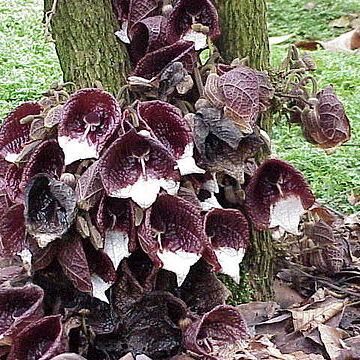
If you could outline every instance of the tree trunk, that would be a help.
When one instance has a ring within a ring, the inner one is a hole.
[[[266,17],[266,7],[265,0],[216,0],[219,13],[222,35],[218,42],[218,45],[221,55],[227,62],[231,62],[235,57],[243,58],[248,56],[250,67],[260,70],[266,70],[269,65],[269,48]],[[267,300],[272,298],[272,284],[274,271],[273,266],[273,260],[274,254],[270,232],[266,231],[257,231],[253,230],[252,234],[251,249],[246,258],[245,265],[249,273],[250,284],[253,291],[253,295],[256,300]],[[260,126],[267,131],[271,130],[272,114],[266,113],[260,120]],[[258,159],[260,163],[265,157],[265,155],[260,155]]]
[[[221,36],[218,43],[222,57],[229,63],[236,57],[242,58],[248,55],[250,62],[250,66],[255,69],[262,70],[267,68],[269,64],[269,49],[267,28],[266,19],[266,5],[265,0],[216,0],[219,16],[221,20]]]
[[[118,22],[112,10],[111,0],[57,0],[55,11],[51,19],[51,29],[61,67],[64,75],[64,81],[72,81],[79,87],[102,87],[115,95],[124,83],[130,68],[127,53],[124,46],[117,40],[114,34],[118,27]],[[46,12],[50,12],[55,0],[44,0],[44,8]]]

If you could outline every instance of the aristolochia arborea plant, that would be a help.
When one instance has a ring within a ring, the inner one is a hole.
[[[258,125],[259,116],[271,106],[275,91],[266,73],[253,70],[238,60],[229,65],[219,63],[216,56],[210,58],[205,66],[200,66],[199,55],[220,34],[216,9],[210,0],[179,0],[173,8],[159,0],[114,0],[113,5],[121,25],[118,36],[126,42],[135,67],[119,99],[100,89],[80,89],[69,97],[63,85],[55,85],[43,100],[22,104],[6,117],[0,130],[1,210],[0,226],[2,265],[0,272],[0,350],[8,360],[83,359],[131,359],[130,351],[138,359],[190,359],[194,356],[206,359],[229,359],[246,348],[250,335],[240,310],[224,304],[230,293],[214,274],[223,273],[240,282],[239,267],[249,243],[251,223],[256,229],[279,228],[297,235],[300,218],[314,203],[314,196],[300,173],[289,164],[277,159],[266,160],[259,168],[254,159],[260,150],[269,151],[269,137]],[[325,148],[333,147],[349,139],[350,126],[341,105],[330,86],[310,97],[306,85],[312,78],[304,75],[306,64],[291,52],[284,70],[295,82],[288,81],[285,90],[293,122],[300,123],[308,140]]]

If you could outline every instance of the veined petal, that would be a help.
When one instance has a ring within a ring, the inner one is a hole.
[[[40,287],[30,284],[23,287],[0,288],[0,316],[1,320],[0,325],[0,345],[10,345],[17,335],[19,333],[29,324],[39,319],[42,315],[42,304],[44,293]]]
[[[134,74],[133,75],[147,79],[151,79],[158,76],[171,64],[178,61],[182,63],[185,69],[189,72],[193,72],[193,69],[196,63],[195,51],[194,44],[191,42],[179,40],[177,42],[154,51],[147,54],[138,62],[134,70]]]
[[[245,217],[239,210],[231,209],[212,209],[206,216],[205,226],[206,232],[210,239],[212,247],[218,262],[221,267],[221,272],[229,275],[238,283],[240,279],[239,270],[239,265],[243,258],[246,250],[249,244],[250,234],[248,223]]]
[[[157,141],[149,137],[138,134],[133,131],[130,131],[115,142],[104,155],[101,160],[101,175],[104,187],[108,195],[112,197],[127,198],[132,198],[140,207],[147,208],[155,201],[161,187],[170,194],[175,194],[179,186],[179,174],[175,169],[175,161],[169,152]]]
[[[120,108],[115,98],[109,93],[99,89],[93,88],[79,90],[70,97],[70,98],[64,105],[62,109],[58,135],[59,143],[65,154],[65,164],[67,165],[77,160],[91,158],[98,158],[107,141],[120,123],[121,119],[121,115]]]
[[[235,307],[227,305],[219,305],[204,315],[198,320],[192,323],[186,330],[184,336],[184,345],[186,349],[191,351],[202,357],[207,359],[218,360],[222,358],[221,353],[228,349],[230,355],[232,350],[234,350],[234,356],[237,348],[231,349],[232,345],[246,344],[250,337],[250,334],[245,321],[239,309]]]
[[[300,172],[289,164],[283,161],[275,159],[271,159],[266,161],[260,166],[252,177],[246,189],[245,206],[246,212],[257,229],[267,229],[273,226],[279,225],[283,228],[296,234],[301,214],[311,207],[315,202],[315,198],[308,185]]]
[[[176,160],[180,171],[181,175],[185,175],[193,173],[204,173],[205,171],[197,166],[193,157],[193,148],[194,148],[191,131],[185,121],[180,110],[171,104],[165,102],[154,100],[156,101],[151,101],[139,103],[138,110],[139,117],[149,126],[158,140],[166,147]]]
[[[176,41],[183,36],[190,30],[193,23],[200,24],[209,28],[209,37],[214,40],[220,35],[219,22],[216,8],[210,0],[199,0],[195,1],[191,0],[179,0],[176,4],[168,20],[167,35],[167,40],[171,43]]]
[[[67,350],[67,343],[65,340],[64,328],[61,322],[61,315],[54,315],[45,317],[37,321],[32,323],[21,332],[16,338],[7,359],[10,360],[24,359],[31,360],[50,360],[55,356]]]
[[[28,116],[41,114],[42,106],[36,102],[26,102],[18,107],[5,118],[0,130],[0,155],[6,160],[10,162],[15,162],[22,149],[23,145],[29,141],[30,141],[29,133],[30,131],[31,121],[21,125],[20,120]]]
[[[156,265],[160,264],[166,269],[175,272],[178,277],[178,285],[183,282],[191,266],[200,258],[207,243],[206,237],[204,231],[203,219],[197,206],[181,198],[165,194],[161,194],[151,209],[150,223],[154,236],[151,236],[148,230],[148,235],[140,238],[140,243],[142,247]]]

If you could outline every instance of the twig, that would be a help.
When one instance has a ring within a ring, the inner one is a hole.
[[[200,98],[204,97],[204,84],[203,86],[201,75],[198,67],[196,66],[194,69],[195,84],[196,83],[198,89],[199,95]]]
[[[329,206],[319,202],[318,204],[322,207],[331,212],[332,212],[342,218],[345,218],[346,216],[346,214],[344,214],[333,208]]]
[[[56,11],[58,0],[53,0],[53,4],[52,5],[51,10],[45,13],[45,35],[47,38],[51,38],[51,24],[52,18],[54,15]]]

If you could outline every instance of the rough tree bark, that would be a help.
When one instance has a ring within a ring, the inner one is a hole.
[[[89,87],[102,85],[105,89],[115,94],[123,84],[126,76],[129,72],[129,60],[125,49],[115,37],[114,32],[119,28],[116,19],[112,12],[110,0],[58,0],[55,13],[52,18],[51,27],[56,49],[63,72],[65,81],[74,81],[78,87]],[[259,69],[266,69],[268,65],[269,50],[266,23],[266,11],[265,0],[216,0],[221,20],[222,36],[218,43],[224,60],[230,61],[234,58],[249,56],[250,66]],[[251,252],[247,259],[247,268],[250,274],[251,284],[255,298],[261,300],[269,299],[272,293],[271,289],[273,271],[272,266],[273,253],[269,233],[253,231]],[[269,129],[271,123],[268,117],[263,117],[262,122],[263,129]],[[46,12],[50,11],[54,0],[44,0]]]
[[[72,81],[79,87],[101,87],[115,94],[124,83],[130,68],[127,53],[124,46],[118,40],[114,34],[118,27],[117,19],[113,13],[110,0],[57,0],[55,11],[51,19],[51,31],[60,63],[64,76],[64,81]],[[46,13],[50,12],[55,0],[44,0],[44,8]]]
[[[231,62],[235,57],[243,58],[248,56],[250,67],[260,70],[266,70],[269,66],[269,48],[266,18],[266,5],[265,0],[215,0],[219,12],[222,35],[217,44],[219,48],[221,55],[227,62]],[[251,287],[254,291],[254,297],[258,300],[267,300],[272,297],[273,263],[274,254],[271,237],[269,231],[252,231],[252,235],[251,250],[248,254],[245,263],[250,276]],[[260,120],[260,126],[267,131],[271,130],[272,117],[270,113],[266,113]],[[266,155],[260,155],[258,161],[262,161]]]

